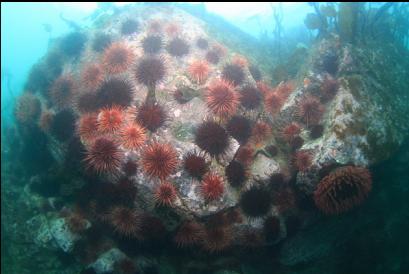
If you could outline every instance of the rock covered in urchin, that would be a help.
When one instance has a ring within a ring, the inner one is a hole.
[[[320,179],[319,170],[331,166],[352,164],[358,166],[366,167],[389,157],[403,141],[408,132],[406,124],[397,122],[408,117],[408,112],[403,110],[399,93],[392,90],[376,77],[370,74],[358,74],[353,72],[360,70],[366,64],[371,63],[370,58],[366,53],[350,46],[339,47],[334,39],[324,39],[313,48],[311,68],[318,63],[324,63],[328,52],[337,52],[339,69],[337,74],[330,76],[327,70],[319,66],[315,66],[315,70],[309,72],[309,79],[314,79],[309,85],[313,85],[319,82],[323,85],[328,78],[337,80],[337,88],[332,100],[327,101],[322,98],[326,110],[320,122],[323,128],[322,135],[317,138],[308,138],[301,149],[310,150],[313,154],[312,168],[297,175],[297,186],[307,193],[312,193]],[[378,62],[375,71],[391,77],[387,67],[384,62]],[[300,89],[298,97],[302,98],[303,94],[309,91],[308,84],[305,89]],[[389,105],[383,105],[385,96],[388,96]],[[324,93],[320,95],[318,89],[316,96],[324,96]]]

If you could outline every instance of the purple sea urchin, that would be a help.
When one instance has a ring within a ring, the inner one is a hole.
[[[137,64],[135,71],[135,77],[138,82],[148,87],[155,87],[157,83],[158,83],[164,79],[166,72],[165,62],[163,57],[159,56],[156,57],[152,56],[146,56],[141,59]]]
[[[264,216],[268,213],[272,205],[272,199],[270,193],[265,189],[261,187],[253,186],[248,190],[241,195],[239,203],[243,213],[249,217],[255,218]]]
[[[167,119],[167,115],[165,111],[161,105],[157,103],[146,102],[141,106],[138,108],[137,113],[136,119],[141,125],[147,129],[152,132],[154,132],[161,127],[162,127]]]
[[[162,49],[163,45],[163,40],[161,36],[157,35],[147,35],[142,41],[142,47],[145,53],[151,54],[155,54],[159,52]]]
[[[195,142],[198,147],[204,151],[210,154],[210,156],[215,157],[224,154],[227,150],[229,146],[229,138],[227,133],[223,127],[212,121],[205,121],[200,125],[196,131],[195,138]]]
[[[186,41],[178,37],[173,39],[168,43],[167,47],[167,51],[168,51],[170,55],[177,57],[182,57],[188,54],[190,49],[189,46],[189,45]]]
[[[127,107],[131,104],[133,97],[133,91],[134,89],[132,85],[127,79],[123,78],[112,78],[103,82],[100,87],[97,91],[95,97],[96,97],[93,103],[90,97],[90,102],[92,106],[91,109],[96,108],[110,107],[115,105],[123,107]]]
[[[257,109],[261,104],[262,100],[262,95],[260,91],[256,88],[251,86],[246,86],[241,90],[240,95],[241,95],[240,102],[242,106],[246,109],[251,110]]]
[[[238,65],[234,64],[228,64],[223,67],[222,75],[223,79],[224,79],[230,82],[235,86],[240,85],[242,84],[245,78],[245,74],[244,73],[243,68]]]
[[[201,179],[204,174],[208,171],[209,167],[209,163],[207,163],[205,157],[199,154],[195,151],[191,152],[189,152],[184,158],[184,168],[187,173],[191,176],[198,179]]]
[[[246,118],[243,116],[233,116],[229,121],[227,124],[227,132],[235,139],[241,144],[245,144],[249,139],[251,135],[252,128],[250,120]]]
[[[234,187],[239,187],[243,185],[247,178],[247,172],[245,167],[239,162],[235,160],[233,160],[226,166],[225,170],[225,174],[230,185]]]

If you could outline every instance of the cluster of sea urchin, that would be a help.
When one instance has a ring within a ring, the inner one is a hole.
[[[239,237],[246,246],[259,246],[266,240],[272,242],[280,237],[280,219],[272,215],[273,201],[280,212],[285,202],[281,202],[286,197],[291,203],[295,198],[293,186],[289,185],[278,189],[288,191],[277,194],[275,186],[287,183],[281,173],[271,175],[268,180],[258,181],[253,178],[253,164],[261,154],[267,158],[280,157],[288,152],[294,168],[288,173],[307,172],[313,165],[313,151],[301,150],[307,130],[312,138],[320,138],[324,129],[320,123],[325,109],[324,104],[335,96],[339,83],[328,74],[323,80],[319,96],[308,91],[295,99],[296,105],[293,117],[282,117],[283,108],[294,88],[292,81],[281,82],[274,88],[263,82],[260,68],[250,64],[245,57],[237,54],[228,61],[226,48],[203,37],[196,39],[196,47],[191,47],[181,25],[171,21],[151,20],[141,34],[137,33],[142,27],[136,20],[128,19],[119,24],[122,37],[117,40],[102,32],[97,33],[91,43],[93,63],[82,64],[79,78],[70,72],[61,75],[64,59],[50,53],[44,64],[57,60],[56,67],[48,70],[54,76],[49,79],[43,75],[47,70],[43,67],[29,77],[39,78],[30,83],[35,92],[51,84],[49,104],[40,116],[44,117],[44,132],[67,144],[78,142],[86,152],[84,164],[96,173],[86,173],[88,183],[75,199],[85,218],[102,225],[109,224],[118,235],[114,235],[114,241],[130,240],[161,241],[172,232],[174,241],[178,247],[200,246],[211,253],[229,248],[234,238],[232,227],[246,219],[264,218],[264,230],[245,230]],[[219,206],[231,198],[228,191],[232,187],[240,193],[238,204],[203,220],[183,220],[176,231],[169,231],[166,224],[150,213],[139,211],[142,207],[135,202],[139,188],[135,178],[149,178],[151,196],[158,209],[170,212],[184,203],[184,186],[175,177],[191,176],[191,184],[199,184],[194,189],[205,202],[204,206]],[[314,200],[318,208],[329,214],[341,213],[361,203],[372,187],[368,170],[353,167],[338,168],[321,181],[314,194]],[[184,86],[189,96],[175,94],[183,108],[189,109],[192,98],[202,99],[209,112],[197,125],[193,133],[196,149],[184,154],[183,163],[179,167],[179,151],[184,148],[170,137],[176,127],[167,127],[181,114],[177,111],[167,113],[168,105],[159,101],[167,98],[166,90],[174,90],[169,83],[179,79],[172,74],[175,64],[181,64],[188,77]],[[17,104],[16,115],[21,124],[37,123],[42,109],[41,101],[29,92]],[[85,46],[86,37],[78,32],[63,38],[71,45],[60,45],[68,57],[78,57]],[[71,231],[83,234],[82,216],[73,215],[67,218]],[[291,149],[279,147],[273,133],[278,133]],[[135,53],[134,43],[140,43],[144,56]],[[133,264],[124,259],[122,268],[134,269]],[[200,50],[193,58],[181,58]],[[276,126],[279,119],[284,119],[283,127]],[[147,92],[145,99],[139,92]],[[182,167],[185,173],[176,173]],[[77,61],[91,59],[80,57]]]

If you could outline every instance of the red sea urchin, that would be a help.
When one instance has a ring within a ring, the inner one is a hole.
[[[366,198],[372,187],[372,182],[371,175],[368,169],[362,167],[346,166],[335,169],[320,181],[314,193],[314,199],[316,206],[326,214],[339,214],[347,211],[361,204]]]
[[[88,166],[95,170],[99,173],[105,172],[114,173],[120,168],[123,157],[123,153],[122,152],[114,141],[108,138],[102,137],[98,137],[93,143],[89,149],[86,156],[85,160]]]
[[[219,198],[223,195],[224,191],[224,183],[222,177],[216,174],[212,173],[207,173],[203,178],[201,188],[202,195],[204,196],[206,200],[215,200]]]
[[[111,133],[116,131],[121,128],[123,121],[124,123],[124,114],[122,109],[118,107],[115,106],[110,108],[105,108],[101,110],[98,116],[98,129],[100,132],[107,133]]]
[[[227,117],[232,115],[236,112],[239,102],[239,95],[235,90],[232,84],[226,81],[222,80],[217,80],[212,82],[207,89],[205,96],[206,103],[209,109],[215,114],[221,117]]]
[[[273,115],[277,114],[281,109],[282,106],[284,102],[284,98],[281,96],[276,92],[271,92],[265,96],[265,107],[267,111]]]
[[[212,121],[206,121],[199,125],[196,131],[195,138],[195,143],[199,148],[208,153],[213,157],[217,156],[222,155],[226,152],[228,148],[230,143],[229,141],[229,137],[225,129],[218,124]]]
[[[141,227],[141,219],[138,215],[135,210],[130,208],[124,207],[114,207],[108,217],[112,226],[114,227],[115,231],[121,235],[128,237],[134,236],[140,231]]]
[[[83,141],[88,142],[94,138],[97,137],[98,125],[97,114],[93,113],[84,113],[80,118],[77,127],[77,132],[80,137]]]
[[[322,105],[317,97],[310,95],[308,95],[302,99],[298,105],[298,109],[297,114],[301,119],[307,126],[318,124],[321,118],[324,111],[324,106]]]
[[[174,241],[177,245],[179,247],[185,247],[190,246],[201,243],[203,239],[204,233],[204,229],[202,225],[196,222],[192,221],[185,221],[185,222],[181,224],[177,231],[176,235],[174,237]]]
[[[202,84],[206,81],[209,74],[209,65],[206,61],[200,60],[196,60],[191,63],[188,69],[190,76],[193,80],[200,84]]]
[[[108,73],[115,74],[120,73],[126,71],[130,67],[134,60],[135,55],[131,49],[124,43],[120,42],[116,42],[111,45],[104,51],[103,62],[105,68]]]
[[[208,171],[209,167],[209,163],[207,163],[205,157],[199,154],[195,151],[191,152],[189,152],[184,158],[184,168],[187,173],[191,176],[198,179],[201,179],[204,174]]]
[[[168,182],[164,182],[157,186],[157,187],[154,192],[154,199],[157,205],[162,206],[168,206],[168,207],[172,206],[172,205],[175,200],[177,196],[177,192],[175,187],[172,183]]]
[[[129,123],[121,129],[120,136],[121,141],[120,142],[122,146],[123,146],[127,149],[131,149],[135,150],[138,149],[143,145],[146,140],[146,134],[145,129],[140,126],[136,123]]]
[[[152,177],[156,177],[162,180],[166,179],[170,175],[175,172],[178,162],[178,155],[175,149],[171,145],[166,143],[164,144],[154,142],[147,147],[143,150],[141,158],[142,166],[146,174]]]

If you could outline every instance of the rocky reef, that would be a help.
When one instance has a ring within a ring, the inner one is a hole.
[[[14,107],[19,130],[7,133],[18,135],[21,141],[13,145],[22,164],[31,167],[20,186],[24,191],[17,200],[32,212],[23,218],[27,231],[23,237],[39,248],[53,251],[80,262],[76,267],[82,273],[155,273],[153,269],[159,269],[160,273],[203,273],[217,269],[239,269],[240,259],[251,251],[270,252],[275,258],[271,264],[285,274],[289,267],[310,263],[329,255],[337,245],[343,246],[351,234],[362,229],[362,224],[350,225],[351,217],[359,214],[368,197],[374,204],[381,194],[371,194],[384,186],[375,184],[370,168],[393,156],[408,137],[409,127],[408,89],[408,52],[396,49],[393,44],[380,45],[376,43],[359,46],[333,32],[319,39],[308,49],[296,77],[272,86],[274,80],[254,62],[250,51],[246,57],[232,45],[223,45],[208,33],[205,22],[176,7],[136,6],[100,22],[92,29],[72,33],[56,41],[44,58],[33,67],[24,92]],[[176,254],[188,263],[182,265],[172,254]]]

